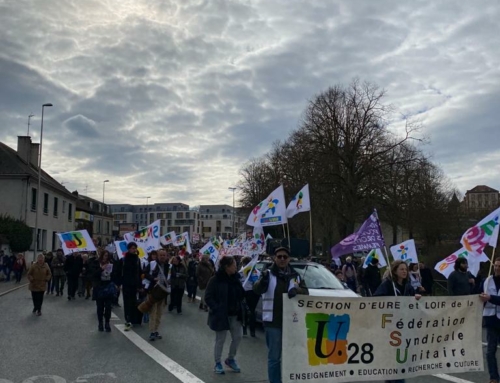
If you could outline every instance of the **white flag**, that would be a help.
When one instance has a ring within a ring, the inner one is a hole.
[[[127,247],[128,242],[125,240],[121,240],[123,241],[114,241],[114,244],[116,248],[116,252],[118,256],[120,259],[124,257],[128,250]],[[137,247],[138,253],[139,258],[147,258],[147,252],[144,247],[142,243],[136,243]]]
[[[309,186],[307,183],[294,197],[290,203],[287,208],[287,218],[291,218],[297,214],[302,212],[306,212],[311,210],[310,201]]]
[[[448,279],[449,276],[454,269],[455,261],[459,258],[466,258],[468,262],[469,270],[475,277],[479,271],[481,262],[488,262],[489,258],[483,252],[479,257],[474,254],[463,247],[441,261],[435,265],[435,270],[440,273]]]
[[[418,257],[416,249],[414,240],[410,239],[399,244],[391,247],[390,250],[394,260],[401,260],[408,264],[413,263],[418,263]]]
[[[212,242],[210,241],[205,244],[200,250],[200,254],[205,255],[209,255],[211,260],[214,262],[214,265],[218,266],[219,252]]]
[[[160,236],[160,240],[161,244],[166,245],[172,244],[175,239],[176,239],[176,235],[175,231],[172,231],[168,233],[161,237]]]
[[[281,185],[255,207],[250,214],[247,221],[247,225],[252,226],[266,226],[281,225],[287,223],[286,209],[283,186]]]
[[[242,267],[240,271],[241,275],[245,278],[243,283],[242,285],[245,290],[250,290],[255,282],[259,279],[260,275],[260,271],[256,268],[256,265],[259,260],[259,256],[255,255],[251,261],[244,267]]]
[[[473,253],[477,256],[481,255],[488,244],[495,248],[498,240],[499,228],[500,208],[498,208],[474,226],[468,229],[461,238],[461,243],[467,251]]]
[[[160,219],[147,226],[135,232],[128,233],[124,235],[124,239],[128,242],[134,242],[141,245],[141,247],[145,249],[147,253],[157,249],[161,248],[160,243]]]
[[[73,231],[62,233],[57,233],[62,245],[63,254],[68,255],[77,252],[97,251],[92,239],[86,230],[81,230],[77,231]]]
[[[371,263],[373,258],[378,259],[378,266],[379,268],[386,267],[387,265],[385,258],[382,253],[381,249],[374,249],[370,251],[366,257],[363,265],[362,268],[367,268]]]

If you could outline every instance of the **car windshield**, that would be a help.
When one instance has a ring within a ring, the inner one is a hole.
[[[311,289],[337,289],[344,290],[345,288],[339,280],[329,271],[324,266],[317,264],[297,264],[291,263],[291,266],[299,273],[300,277],[304,280],[307,287]],[[271,263],[259,262],[256,266],[257,270],[261,270],[265,267],[269,267]]]
[[[337,289],[344,290],[345,288],[339,280],[330,272],[323,266],[319,265],[301,264],[296,265],[292,265],[294,268],[304,280],[307,287],[311,289]]]

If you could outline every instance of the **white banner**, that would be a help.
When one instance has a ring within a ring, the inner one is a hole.
[[[483,371],[482,332],[482,304],[477,296],[445,297],[424,297],[418,301],[413,297],[337,298],[331,297],[297,296],[291,300],[284,293],[283,302],[283,331],[282,360],[283,382],[345,382],[394,380],[441,373],[458,373],[472,371]]]
[[[62,233],[57,233],[62,245],[63,254],[68,255],[77,252],[97,251],[92,239],[86,230],[82,230],[78,231],[73,231]]]
[[[399,244],[391,247],[390,251],[395,261],[396,260],[401,260],[408,264],[413,263],[418,263],[418,257],[416,249],[414,240],[410,239]]]
[[[435,265],[435,270],[440,273],[448,279],[450,274],[454,271],[454,266],[455,262],[458,258],[462,257],[467,259],[468,266],[468,270],[476,277],[478,273],[480,268],[480,262],[488,262],[490,261],[486,254],[482,253],[479,257],[474,253],[469,252],[463,247],[441,261]]]
[[[172,244],[175,239],[176,239],[176,235],[175,231],[172,231],[160,237],[160,243],[166,246],[167,245]]]
[[[306,212],[311,210],[309,191],[309,186],[307,183],[294,197],[287,207],[287,217],[290,218],[294,217],[297,213]]]
[[[116,252],[118,256],[120,259],[124,257],[128,250],[127,247],[127,241],[123,240],[121,241],[114,241],[115,249],[116,247]],[[147,258],[147,253],[145,249],[143,248],[141,243],[137,243],[137,247],[138,253],[139,258],[143,259]]]
[[[254,207],[247,220],[247,225],[252,226],[266,226],[281,225],[287,223],[287,215],[283,186],[281,185],[269,195],[269,196]]]
[[[371,263],[374,258],[378,260],[378,268],[382,268],[387,266],[387,263],[383,254],[382,253],[381,249],[372,249],[368,254],[365,259],[365,261],[362,267],[363,268],[367,268]]]
[[[160,243],[160,219],[147,226],[135,232],[128,233],[124,235],[124,239],[128,242],[134,242],[136,243],[146,250],[147,253],[157,249],[161,248]]]
[[[217,267],[218,264],[219,252],[212,242],[210,240],[206,245],[201,248],[199,252],[203,255],[209,255],[211,260],[212,260]]]

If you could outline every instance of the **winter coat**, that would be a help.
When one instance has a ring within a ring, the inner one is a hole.
[[[193,259],[189,261],[187,268],[188,279],[187,280],[187,285],[192,286],[197,286],[197,279],[196,274],[198,263]]]
[[[58,276],[56,277],[64,276],[65,274],[64,268],[65,264],[65,259],[63,255],[61,256],[55,256],[52,261],[53,276]]]
[[[123,285],[125,287],[134,288],[138,289],[141,288],[142,282],[141,276],[142,272],[141,262],[137,254],[129,253],[127,252],[125,256],[113,267],[117,266],[117,273],[118,275],[117,280],[119,285]]]
[[[51,274],[49,266],[44,261],[43,265],[39,265],[37,261],[31,265],[27,275],[30,281],[29,288],[30,291],[37,292],[46,291],[47,283],[51,278]]]
[[[170,264],[170,284],[172,288],[177,288],[184,289],[186,284],[187,276],[187,271],[184,265],[185,264],[180,263],[177,265]]]
[[[71,254],[71,255],[67,256],[66,259],[64,266],[64,270],[68,276],[69,277],[78,277],[80,274],[82,270],[83,266],[83,259],[80,257],[75,256]]]
[[[198,287],[202,290],[206,289],[208,283],[210,279],[214,274],[214,269],[212,265],[208,261],[204,261],[202,260],[198,265],[196,271],[196,275],[198,283]]]
[[[144,278],[147,279],[150,283],[147,289],[146,288],[147,292],[150,292],[154,287],[157,283],[156,278],[159,278],[160,272],[160,268],[159,263],[156,263],[156,267],[152,270],[151,269],[151,263],[150,263],[145,267],[144,272]],[[165,278],[167,278],[171,265],[166,262],[166,263],[163,264],[163,271],[165,275]]]
[[[408,279],[402,283],[405,285],[399,287],[395,282],[394,284],[391,278],[386,278],[377,289],[373,295],[374,296],[415,296],[415,291]],[[395,292],[394,287],[397,287]]]
[[[373,265],[369,264],[364,272],[363,280],[363,284],[365,287],[367,296],[372,296],[380,285],[382,281],[381,275],[378,266]]]
[[[244,298],[244,290],[239,279],[238,274],[228,275],[223,269],[219,269],[217,273],[212,277],[208,283],[205,294],[205,301],[209,309],[208,324],[211,330],[216,331],[230,330],[229,323],[229,305],[230,299],[233,303],[233,315],[235,314],[237,319],[241,321],[242,313],[241,304]]]

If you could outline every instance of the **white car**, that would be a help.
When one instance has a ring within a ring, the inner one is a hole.
[[[337,278],[326,268],[322,265],[314,262],[300,261],[291,261],[290,265],[300,276],[304,280],[305,284],[309,291],[309,295],[314,296],[343,297],[358,297],[360,296],[351,290]],[[256,320],[262,323],[262,300],[260,299],[256,308]],[[256,268],[261,271],[271,266],[272,263],[268,261],[262,261],[257,264]]]

